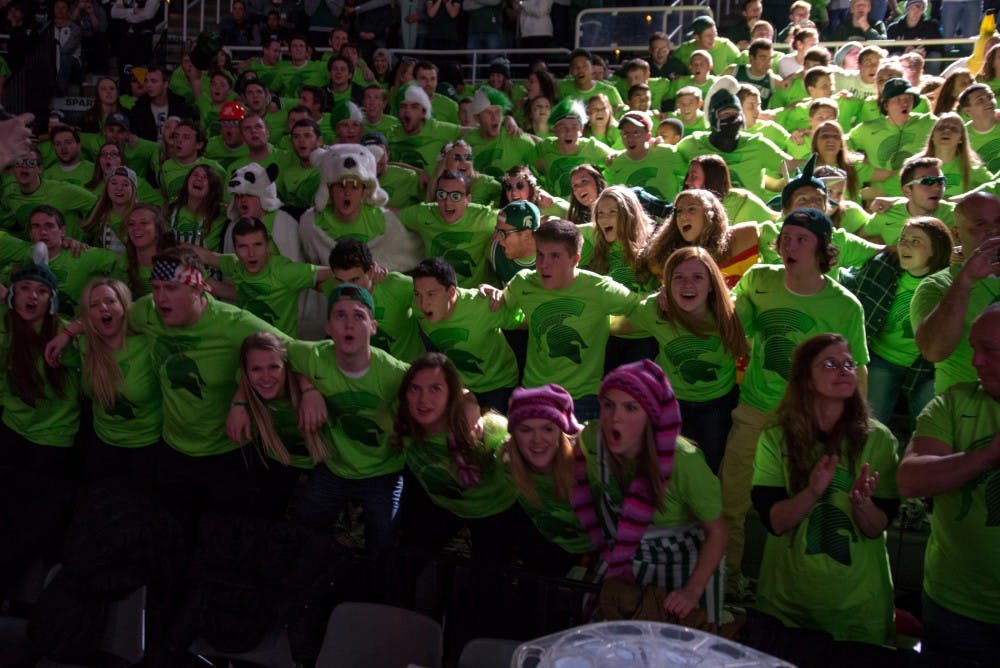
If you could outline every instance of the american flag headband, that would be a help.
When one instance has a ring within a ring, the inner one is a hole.
[[[190,286],[200,291],[212,292],[211,288],[205,280],[203,274],[198,268],[183,264],[180,260],[172,258],[161,258],[154,261],[152,267],[151,278],[155,280],[174,281]]]

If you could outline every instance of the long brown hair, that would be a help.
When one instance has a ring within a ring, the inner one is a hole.
[[[106,180],[97,201],[87,218],[80,225],[81,231],[87,234],[96,236],[101,235],[103,227],[110,222],[110,216],[113,206],[108,193],[109,185]],[[134,208],[137,202],[137,189],[133,185],[130,203],[126,208],[130,209]],[[95,165],[95,174],[100,169],[98,165]]]
[[[257,332],[245,338],[241,345],[239,353],[240,367],[238,386],[246,398],[250,415],[259,436],[259,440],[265,451],[286,466],[290,464],[290,455],[274,425],[273,419],[265,401],[249,381],[246,371],[249,352],[256,350],[274,352],[280,357],[285,369],[284,395],[289,399],[292,409],[297,411],[301,402],[301,392],[293,374],[289,367],[286,347],[278,337],[268,332]],[[305,432],[303,436],[308,450],[314,462],[318,463],[327,457],[327,449],[317,432]]]
[[[946,112],[941,114],[935,122],[927,138],[927,142],[921,156],[941,158],[937,153],[937,149],[934,139],[934,132],[943,122],[950,121],[958,126],[961,137],[960,143],[956,150],[956,155],[959,163],[962,182],[960,186],[960,192],[966,192],[971,188],[970,181],[970,169],[981,167],[982,163],[978,155],[973,149],[969,140],[968,132],[961,117],[956,112]]]
[[[844,337],[835,333],[825,333],[813,337],[799,344],[793,352],[791,370],[786,391],[775,411],[775,422],[781,427],[788,463],[791,492],[796,493],[808,487],[811,470],[823,455],[841,455],[842,444],[846,444],[847,468],[854,473],[870,432],[868,405],[857,386],[852,396],[843,401],[843,411],[834,428],[827,433],[822,432],[817,422],[815,406],[816,389],[812,381],[812,370],[818,356],[829,346],[838,344],[849,345]]]
[[[124,379],[121,369],[115,357],[115,352],[104,338],[98,332],[89,315],[89,307],[91,296],[94,290],[102,286],[107,286],[115,295],[126,314],[129,310],[132,300],[129,288],[117,279],[100,277],[91,280],[85,288],[78,306],[79,314],[86,336],[86,354],[83,360],[83,369],[94,397],[100,405],[106,409],[111,408],[115,403]]]
[[[173,241],[172,236],[167,234],[168,230],[160,207],[149,203],[139,202],[123,218],[119,234],[126,247],[126,273],[128,285],[134,295],[141,295],[141,283],[138,253],[127,232],[127,225],[129,217],[136,211],[143,210],[153,214],[157,237],[157,251],[161,250],[165,245],[170,245]]]
[[[706,249],[717,263],[722,263],[727,257],[729,250],[728,217],[720,199],[711,191],[703,189],[690,189],[679,192],[674,201],[675,205],[669,218],[657,231],[649,241],[643,254],[646,267],[653,273],[660,271],[668,257],[679,248],[695,245]],[[690,197],[700,201],[704,210],[705,220],[701,234],[694,244],[689,244],[683,237],[677,224],[677,216],[680,203],[682,197]]]
[[[187,207],[189,199],[189,183],[195,171],[199,169],[203,170],[209,185],[208,191],[203,201],[202,207],[197,211],[191,211],[194,215],[202,217],[202,227],[206,238],[214,221],[225,215],[223,206],[225,194],[221,178],[215,170],[203,165],[196,165],[188,173],[174,203],[172,211]]]
[[[845,142],[843,130],[836,121],[824,121],[817,126],[812,135],[811,146],[813,153],[819,153],[818,144],[818,138],[823,130],[833,130],[840,136],[840,144],[836,156],[836,166],[845,172],[847,177],[846,191],[849,199],[854,199],[858,196],[860,184],[857,173],[853,166],[854,162],[863,160],[863,156],[849,152]]]
[[[589,268],[596,273],[606,274],[609,268],[608,255],[611,243],[607,241],[596,220],[598,207],[603,199],[611,199],[616,203],[618,211],[616,225],[617,240],[622,248],[623,259],[634,271],[639,282],[644,283],[648,280],[649,272],[639,259],[647,242],[653,221],[649,218],[635,194],[627,186],[611,185],[600,192],[591,210],[591,217],[595,227],[593,258]]]
[[[590,219],[591,209],[579,202],[574,194],[570,193],[570,204],[567,216],[567,219],[578,225],[587,223]],[[571,169],[570,175],[571,179],[576,172],[581,171],[586,172],[594,180],[598,196],[607,186],[606,180],[601,172],[592,165],[585,163]]]
[[[26,404],[33,407],[41,400],[45,398],[45,380],[49,383],[58,396],[65,397],[64,391],[66,370],[62,365],[55,367],[42,363],[44,379],[38,371],[36,363],[43,355],[46,344],[57,334],[58,318],[48,310],[43,319],[40,331],[36,332],[33,327],[21,318],[12,306],[5,315],[5,321],[7,332],[7,347],[5,367],[9,384],[13,394]],[[11,305],[17,297],[16,291],[11,298]],[[56,295],[50,292],[50,300],[55,299]],[[8,288],[15,291],[16,282]]]
[[[416,445],[421,447],[427,434],[424,429],[413,417],[410,412],[407,398],[408,390],[418,372],[430,369],[441,369],[449,391],[445,414],[448,436],[457,447],[459,452],[472,464],[482,464],[487,459],[485,449],[473,433],[466,414],[463,382],[454,364],[443,353],[431,352],[424,355],[414,361],[404,376],[398,390],[398,410],[394,425],[394,432],[390,439],[392,445],[402,448],[405,438],[411,438]]]
[[[666,309],[659,309],[661,318],[677,325],[689,332],[704,339],[717,332],[727,353],[736,359],[749,353],[745,332],[737,315],[724,277],[716,262],[704,248],[694,246],[679,249],[673,252],[664,264],[662,290],[666,298]],[[670,287],[673,275],[678,266],[684,262],[691,259],[700,261],[704,266],[709,277],[710,291],[707,300],[707,304],[714,321],[696,321],[691,314],[681,309],[675,300]]]

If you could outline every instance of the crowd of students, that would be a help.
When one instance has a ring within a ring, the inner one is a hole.
[[[0,259],[8,267],[2,338],[5,375],[0,455],[4,480],[0,592],[61,540],[78,489],[112,478],[127,481],[174,516],[191,541],[205,512],[230,512],[331,532],[349,509],[361,508],[365,553],[372,562],[433,560],[460,534],[469,538],[473,563],[491,573],[515,566],[557,577],[586,568],[588,580],[661,587],[664,618],[682,622],[698,609],[715,631],[745,619],[743,640],[796,662],[894,660],[894,602],[884,534],[903,497],[935,497],[923,587],[924,651],[988,663],[997,648],[1000,602],[995,492],[1000,438],[1000,210],[994,68],[1000,35],[984,34],[968,63],[940,80],[922,75],[919,53],[891,56],[879,47],[848,44],[831,57],[811,27],[792,26],[790,56],[776,54],[770,25],[752,25],[742,53],[703,16],[675,52],[660,32],[650,37],[650,60],[629,59],[611,79],[597,77],[591,53],[573,51],[568,78],[557,81],[542,63],[522,85],[498,59],[487,82],[453,100],[434,63],[375,58],[370,70],[353,43],[331,36],[331,53],[314,61],[306,37],[271,42],[235,76],[224,51],[202,72],[186,57],[173,74],[155,65],[99,80],[97,100],[78,128],[55,119],[39,143],[9,156],[0,197]],[[746,517],[753,507],[768,532],[757,585],[742,573]],[[484,577],[473,594],[492,600],[496,585]],[[403,578],[396,595],[412,599],[415,578]]]

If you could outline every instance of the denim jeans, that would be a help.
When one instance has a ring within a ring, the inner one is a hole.
[[[332,529],[349,502],[359,502],[364,509],[366,551],[371,555],[376,555],[394,543],[394,522],[399,506],[399,501],[402,488],[402,478],[399,472],[370,478],[350,479],[337,476],[322,461],[310,473],[300,498],[295,502],[294,515],[297,521],[318,529]]]
[[[922,609],[924,630],[922,640],[923,653],[931,656],[938,655],[942,657],[960,657],[979,662],[982,666],[993,665],[1000,653],[1000,624],[984,622],[963,616],[944,607],[933,601],[924,590],[922,597]]]
[[[885,425],[890,426],[907,367],[894,364],[872,353],[868,368],[868,400],[875,418]],[[933,378],[921,385],[906,397],[908,406],[909,420],[908,430],[912,430],[917,416],[934,395],[934,383]]]
[[[960,30],[963,38],[973,37],[977,36],[981,17],[981,0],[960,0],[952,2],[943,2],[941,6],[941,22],[942,34],[947,37],[957,37]],[[971,53],[972,46],[961,46],[961,51],[966,54]]]

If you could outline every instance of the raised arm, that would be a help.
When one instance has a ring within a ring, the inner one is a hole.
[[[949,444],[933,438],[917,436],[910,441],[897,470],[896,481],[900,495],[908,498],[932,496],[952,491],[984,472],[1000,465],[1000,432],[986,447],[973,450],[955,452]]]

